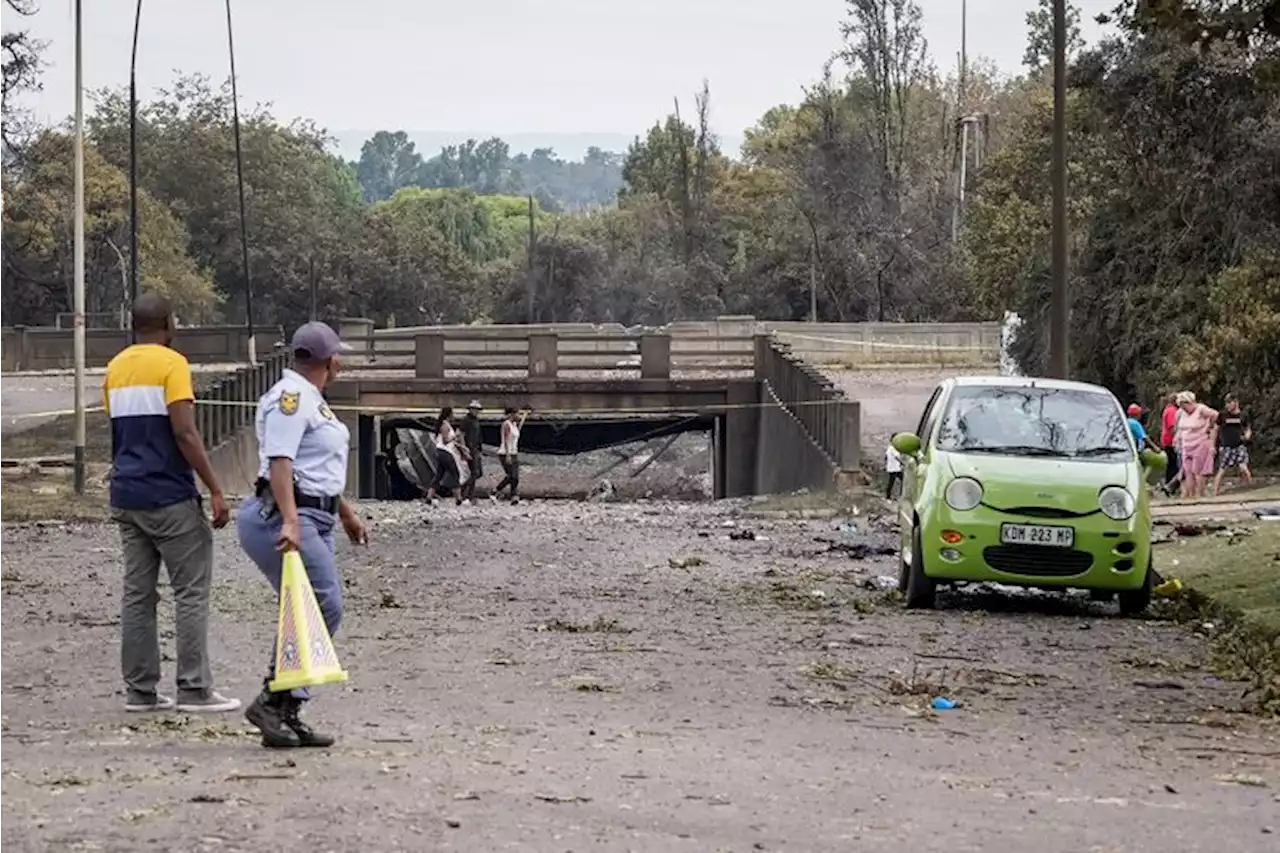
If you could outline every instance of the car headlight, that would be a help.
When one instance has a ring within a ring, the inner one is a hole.
[[[945,491],[945,501],[953,510],[962,511],[972,510],[980,504],[983,496],[983,488],[977,480],[965,477],[961,477],[951,481]]]
[[[1103,514],[1114,520],[1123,520],[1132,516],[1136,508],[1136,502],[1132,494],[1126,489],[1115,486],[1108,486],[1100,491],[1098,500],[1099,506]]]

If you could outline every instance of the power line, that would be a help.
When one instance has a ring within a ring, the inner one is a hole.
[[[251,364],[256,364],[256,349],[253,304],[253,293],[249,260],[248,240],[240,124],[238,112],[238,99],[234,51],[232,11],[230,0],[225,0],[233,109],[233,124],[239,205],[240,229],[245,296],[246,318],[248,337],[248,357]]]

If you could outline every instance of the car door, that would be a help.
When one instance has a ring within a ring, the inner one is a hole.
[[[910,530],[924,480],[927,474],[930,451],[931,434],[935,425],[944,394],[944,385],[939,385],[934,390],[921,416],[916,433],[921,441],[921,451],[915,456],[904,456],[902,460],[903,470],[903,482],[900,503],[900,514],[901,528],[905,534]]]

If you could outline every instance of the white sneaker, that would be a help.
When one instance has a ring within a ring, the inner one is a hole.
[[[472,505],[472,502],[470,498],[462,500],[462,505],[464,506],[468,506],[468,507]]]
[[[488,496],[491,503],[496,505],[498,502],[498,496],[492,493]]]
[[[132,713],[145,713],[172,710],[175,706],[174,700],[170,697],[158,694],[154,698],[148,701],[136,700],[126,702],[125,711]]]
[[[241,708],[241,700],[234,698],[227,698],[214,691],[208,691],[205,695],[183,699],[176,704],[176,710],[189,713],[219,713],[235,711]]]

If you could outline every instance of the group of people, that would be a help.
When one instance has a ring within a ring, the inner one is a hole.
[[[453,494],[458,505],[470,505],[474,498],[477,482],[483,475],[483,445],[480,415],[483,407],[479,401],[473,399],[459,425],[453,424],[453,407],[443,407],[437,420],[434,440],[435,462],[433,479],[427,490],[427,499],[434,506],[438,505],[440,497]],[[505,409],[497,455],[505,475],[488,496],[496,503],[504,490],[509,490],[508,497],[512,504],[519,503],[519,435],[529,411],[509,406]]]
[[[1194,392],[1184,390],[1166,395],[1162,402],[1158,442],[1151,437],[1142,423],[1143,408],[1135,403],[1128,406],[1128,424],[1136,443],[1166,453],[1167,463],[1162,487],[1167,494],[1177,493],[1184,498],[1194,498],[1221,492],[1224,475],[1234,468],[1244,486],[1253,482],[1249,465],[1249,449],[1253,436],[1252,426],[1236,395],[1227,395],[1221,410],[1216,410],[1198,401]]]
[[[227,526],[232,517],[196,425],[190,363],[172,347],[174,322],[167,300],[146,293],[133,302],[133,328],[137,342],[114,357],[107,367],[103,395],[112,430],[111,512],[122,536],[123,564],[121,663],[127,712],[183,711],[192,713],[237,711],[242,703],[214,690],[207,637],[214,560],[213,529]],[[295,364],[258,401],[255,424],[260,458],[254,496],[242,504],[235,518],[240,546],[279,596],[284,552],[299,552],[330,637],[338,630],[343,614],[342,586],[334,560],[334,531],[339,525],[353,544],[367,544],[368,532],[356,509],[342,494],[347,477],[349,430],[326,404],[323,391],[340,371],[339,353],[346,348],[330,326],[313,321],[298,328],[291,341]],[[312,728],[299,717],[308,690],[272,691],[276,657],[273,651],[261,692],[245,710],[245,716],[261,733],[264,747],[330,747],[335,739]],[[176,699],[159,692],[161,658],[156,627],[160,564],[164,563],[176,604]],[[208,509],[196,488],[193,471],[209,491]]]

